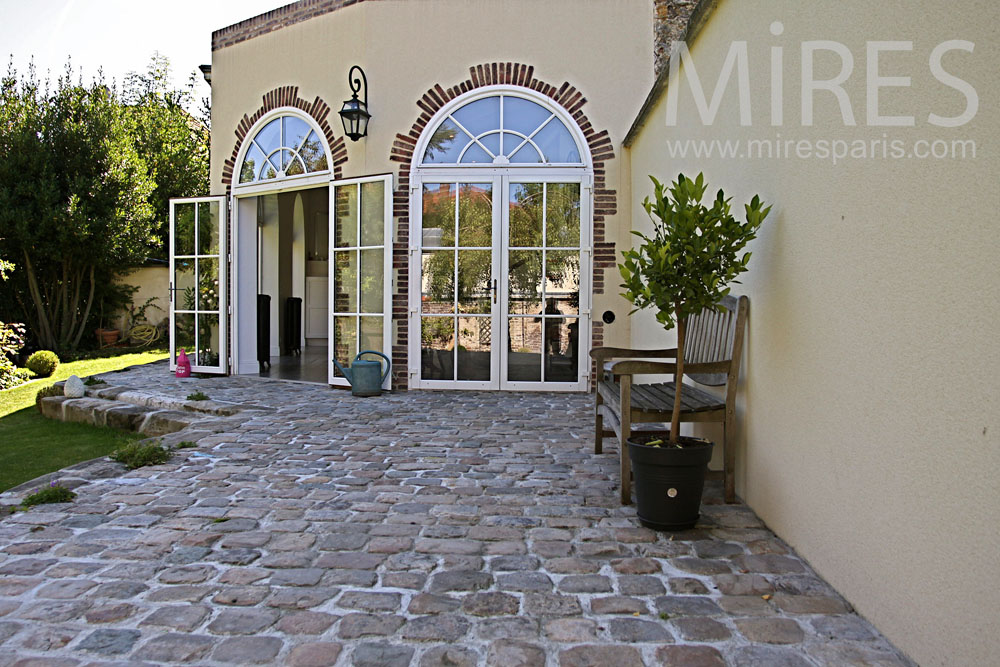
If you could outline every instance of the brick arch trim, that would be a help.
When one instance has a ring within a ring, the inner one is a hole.
[[[292,107],[300,110],[312,117],[323,133],[330,148],[331,170],[335,178],[342,178],[342,165],[348,161],[347,150],[343,136],[336,137],[328,119],[331,107],[318,96],[311,103],[298,96],[298,86],[282,86],[263,94],[261,107],[249,116],[245,114],[238,124],[235,131],[236,141],[230,157],[223,163],[223,183],[227,188],[233,186],[233,177],[239,152],[251,129],[265,114],[282,107]]]
[[[450,101],[473,90],[494,85],[509,85],[527,88],[546,96],[565,109],[581,130],[591,154],[594,181],[593,200],[593,221],[592,290],[594,294],[604,294],[604,271],[615,266],[615,243],[606,240],[605,218],[617,212],[617,191],[607,187],[605,164],[616,157],[608,131],[595,129],[583,110],[587,100],[579,90],[568,82],[555,86],[534,77],[534,66],[510,62],[493,62],[469,67],[469,78],[447,89],[438,83],[428,90],[415,102],[420,112],[407,134],[397,134],[390,151],[389,160],[400,165],[393,202],[394,217],[397,221],[397,239],[393,248],[393,265],[404,277],[408,267],[409,227],[409,180],[417,142],[433,116]],[[393,363],[395,369],[406,369],[408,329],[406,315],[408,305],[408,278],[399,280],[393,296],[393,319],[398,320],[399,339],[393,349]],[[592,344],[603,344],[603,324],[599,319],[592,322]],[[405,387],[406,377],[402,375],[393,378],[393,386]]]

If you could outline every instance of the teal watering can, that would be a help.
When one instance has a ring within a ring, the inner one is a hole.
[[[390,375],[391,362],[387,356],[377,351],[367,350],[357,354],[350,368],[346,368],[334,359],[334,363],[352,386],[352,395],[363,397],[377,396],[381,395],[381,387],[385,380]],[[386,363],[384,375],[381,371],[382,365],[380,361],[362,360],[361,356],[370,354],[382,357]]]

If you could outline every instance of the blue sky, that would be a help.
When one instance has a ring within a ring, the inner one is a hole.
[[[149,0],[0,0],[0,50],[4,73],[11,55],[18,72],[25,70],[32,56],[42,78],[48,69],[54,77],[62,72],[67,58],[71,56],[74,67],[88,80],[102,67],[106,78],[121,81],[128,72],[144,70],[155,50],[170,58],[175,86],[185,85],[190,73],[199,65],[211,63],[211,31],[287,4],[289,0],[174,0],[167,2]],[[196,97],[208,96],[209,90],[199,76]]]

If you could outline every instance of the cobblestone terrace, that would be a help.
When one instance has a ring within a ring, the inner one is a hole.
[[[410,392],[363,400],[318,386],[233,378],[175,380],[159,365],[106,376],[112,384],[147,388],[181,397],[198,388],[215,399],[259,406],[225,421],[225,432],[209,435],[190,428],[199,448],[180,451],[169,464],[125,473],[101,463],[108,478],[85,482],[73,504],[44,506],[0,520],[0,665],[231,664],[345,665],[739,665],[910,664],[743,505],[720,505],[720,489],[710,488],[698,529],[669,536],[639,527],[633,510],[616,504],[617,451],[609,439],[602,456],[592,455],[590,395]]]

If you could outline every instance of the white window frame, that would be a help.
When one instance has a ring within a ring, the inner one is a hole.
[[[582,162],[576,163],[544,163],[534,164],[512,163],[510,169],[558,169],[563,168],[586,169],[592,174],[593,166],[588,144],[585,137],[576,122],[568,112],[548,97],[530,89],[506,85],[495,85],[476,89],[451,101],[436,112],[426,126],[415,147],[412,172],[432,171],[455,169],[475,169],[487,171],[507,166],[492,163],[444,164],[423,163],[423,158],[434,131],[448,116],[467,104],[486,98],[501,95],[519,97],[536,103],[554,114],[568,130],[575,141]],[[473,143],[478,143],[474,137]]]
[[[248,131],[242,143],[235,162],[232,178],[232,192],[244,196],[256,194],[266,194],[293,189],[307,188],[311,186],[327,184],[333,176],[332,151],[323,131],[311,116],[294,107],[284,106],[272,110],[260,118]],[[324,170],[298,175],[241,184],[239,182],[240,170],[253,141],[260,129],[280,116],[294,116],[306,122],[319,138],[326,155],[328,168]]]

